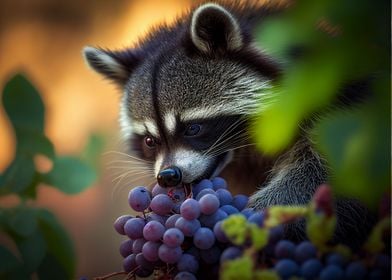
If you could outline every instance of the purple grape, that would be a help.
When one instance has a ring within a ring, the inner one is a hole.
[[[351,263],[346,267],[345,272],[345,279],[350,280],[361,280],[366,278],[367,270],[363,264],[359,261],[356,261]]]
[[[184,240],[184,235],[181,230],[180,230],[177,228],[171,228],[167,230],[166,231],[163,236],[163,243],[170,247],[180,247]]]
[[[148,277],[152,275],[153,271],[152,269],[148,269],[140,267],[138,267],[135,271],[135,275],[139,277],[144,278]]]
[[[143,237],[143,229],[145,225],[145,223],[144,219],[137,217],[136,218],[132,218],[127,221],[124,226],[124,231],[129,238],[133,239],[137,239]]]
[[[238,209],[231,205],[222,205],[224,206],[220,207],[221,210],[225,212],[229,215],[230,215],[234,214],[239,213]]]
[[[293,260],[289,259],[282,259],[277,262],[274,268],[279,275],[282,279],[287,279],[298,274],[299,268],[298,266]]]
[[[159,258],[164,262],[169,264],[173,264],[177,262],[178,262],[182,255],[182,251],[180,247],[177,247],[173,248],[166,245],[167,244],[162,244],[159,249],[158,252]]]
[[[179,261],[178,260],[177,267],[178,271],[185,271],[190,272],[194,274],[196,274],[199,268],[199,263],[197,259],[192,255],[188,254],[184,253],[186,254],[183,254]]]
[[[211,215],[201,215],[199,219],[202,225],[211,229],[213,229],[213,228],[217,222],[224,220],[228,215],[223,211],[219,209],[216,212]]]
[[[328,265],[322,270],[319,276],[319,279],[322,280],[339,280],[344,279],[344,273],[342,269],[338,266],[334,265]]]
[[[328,255],[326,259],[326,264],[329,265],[336,265],[340,267],[343,267],[346,263],[346,262],[345,258],[341,255],[337,253],[332,253]]]
[[[197,280],[197,278],[192,273],[183,271],[181,272],[179,272],[174,278],[174,280]]]
[[[182,188],[172,188],[168,191],[168,195],[173,201],[182,203],[186,198],[186,194],[184,190],[184,188],[180,187]]]
[[[218,209],[220,205],[219,200],[215,195],[209,194],[204,195],[199,201],[201,213],[205,214],[206,215],[210,215],[216,212]]]
[[[294,257],[294,254],[296,247],[294,243],[288,240],[281,240],[276,244],[274,252],[275,253],[275,257],[279,259],[290,259]]]
[[[242,210],[241,213],[242,214],[248,219],[249,217],[255,213],[255,211],[251,208],[246,208]]]
[[[378,254],[377,256],[376,254],[374,265],[377,268],[379,268],[383,270],[387,271],[391,270],[391,256],[389,256],[385,254]]]
[[[294,256],[295,256],[295,260],[300,264],[309,259],[316,258],[317,254],[317,250],[316,248],[311,242],[307,241],[303,241],[298,245],[296,246]]]
[[[259,226],[260,227],[264,226],[263,225],[264,219],[264,213],[260,211],[258,212],[257,212],[253,214],[248,218],[248,222],[251,223],[253,223]]]
[[[173,212],[178,213],[180,213],[180,209],[182,204],[186,198],[186,194],[185,193],[184,188],[172,188],[168,193],[169,197],[173,200],[174,204],[173,208]]]
[[[318,276],[323,267],[322,263],[317,259],[309,259],[303,263],[300,270],[301,272],[301,276],[307,280],[313,279],[317,279]]]
[[[198,195],[198,193],[204,189],[213,189],[213,185],[211,181],[207,179],[204,179],[197,184],[192,187],[193,197],[194,195],[194,197]]]
[[[201,250],[200,253],[201,259],[207,264],[211,264],[218,263],[220,258],[221,252],[221,251],[216,245],[206,250]]]
[[[249,200],[248,196],[240,194],[239,195],[235,195],[233,198],[232,205],[238,209],[240,211],[242,211],[247,205]]]
[[[154,197],[159,194],[167,194],[168,190],[169,189],[161,187],[159,184],[157,184],[153,187],[152,192],[152,197]]]
[[[217,197],[217,195],[215,191],[211,189],[205,189],[198,193],[197,197],[196,195],[196,200],[199,201],[200,201],[200,199],[204,196],[208,194],[211,194]]]
[[[237,247],[232,246],[227,248],[222,252],[221,258],[220,256],[220,261],[223,262],[227,260],[232,260],[242,256],[242,251],[241,249]]]
[[[159,248],[161,245],[161,243],[159,242],[148,241],[143,245],[142,249],[142,253],[145,259],[151,262],[155,262],[159,260],[158,253]]]
[[[176,221],[175,226],[175,227],[179,229],[183,232],[184,236],[188,236],[189,237],[193,236],[196,231],[201,227],[199,220],[195,220],[197,219],[191,221],[187,220],[182,217],[181,217]]]
[[[133,246],[133,240],[129,239],[123,241],[120,246],[120,254],[121,254],[123,258],[125,258],[131,254],[132,254]]]
[[[200,215],[200,206],[198,201],[194,199],[190,198],[184,201],[181,206],[180,211],[182,217],[188,220],[192,220],[197,219]]]
[[[136,254],[132,254],[124,258],[123,263],[123,267],[124,271],[129,272],[135,269],[137,265],[136,262]]]
[[[217,240],[222,243],[226,243],[229,242],[229,241],[226,235],[222,229],[221,227],[222,221],[218,221],[220,222],[216,223],[213,229],[213,231]]]
[[[284,229],[282,225],[281,225],[274,227],[270,229],[269,236],[269,243],[274,244],[275,244],[280,240],[283,238],[284,234]]]
[[[135,258],[136,264],[142,268],[150,270],[153,270],[154,268],[154,263],[149,261],[144,257],[143,253],[138,253]]]
[[[219,177],[216,177],[211,180],[213,187],[214,190],[223,189],[227,189],[227,183],[223,178]]]
[[[117,232],[122,235],[125,235],[124,226],[127,221],[132,218],[134,217],[130,215],[123,215],[119,217],[118,217],[114,223],[114,227]]]
[[[150,207],[152,210],[154,212],[159,215],[164,215],[168,214],[172,211],[174,204],[172,200],[168,195],[163,194],[159,194],[153,198],[151,202]]]
[[[195,233],[193,237],[193,242],[196,247],[203,250],[206,250],[210,248],[214,245],[215,241],[215,237],[213,231],[212,233],[211,229],[204,227],[200,227]]]
[[[143,238],[138,238],[140,239],[137,239],[133,241],[133,245],[132,250],[134,254],[137,254],[142,252],[142,248],[143,246],[146,242],[147,241]]]
[[[217,195],[221,206],[226,205],[230,205],[232,203],[233,199],[233,198],[231,194],[228,190],[224,189],[218,189],[216,192]]]
[[[163,225],[165,225],[166,219],[167,221],[167,216],[162,216],[157,214],[153,212],[149,212],[151,213],[148,213],[147,218],[148,223],[150,221],[156,221],[162,224]]]
[[[166,229],[172,228],[176,226],[175,225],[176,221],[182,216],[179,214],[173,214],[175,215],[171,215],[166,221],[165,225]]]
[[[145,187],[139,186],[134,188],[129,192],[128,199],[129,204],[133,210],[140,212],[146,210],[149,206],[151,202],[151,194]]]
[[[143,230],[143,236],[146,240],[151,241],[157,241],[161,239],[165,231],[165,228],[160,222],[156,221],[149,221],[145,226]]]

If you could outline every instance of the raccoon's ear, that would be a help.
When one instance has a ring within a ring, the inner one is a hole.
[[[137,52],[132,50],[116,51],[111,51],[87,46],[83,48],[83,55],[87,63],[92,69],[101,74],[106,78],[115,82],[116,84],[123,85],[125,84],[134,68],[139,64],[141,60],[141,56]]]
[[[193,13],[190,28],[190,34],[192,42],[198,49],[204,53],[210,54],[215,52],[234,51],[240,49],[243,45],[243,37],[241,33],[241,29],[239,24],[232,14],[223,7],[217,4],[209,3],[198,7]]]

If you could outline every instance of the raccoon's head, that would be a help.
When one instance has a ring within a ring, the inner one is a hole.
[[[181,183],[188,184],[217,175],[232,160],[234,151],[247,144],[249,138],[246,132],[247,118],[258,109],[261,103],[268,95],[271,80],[277,76],[278,70],[275,64],[253,45],[251,34],[255,11],[248,11],[244,8],[225,8],[217,4],[204,4],[193,11],[171,27],[159,27],[134,49],[112,51],[88,47],[84,48],[84,55],[89,65],[95,70],[122,87],[125,91],[122,99],[120,121],[124,137],[133,151],[141,158],[152,162],[155,175],[162,186],[174,186]]]

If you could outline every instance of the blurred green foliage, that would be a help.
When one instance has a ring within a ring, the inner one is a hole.
[[[11,238],[18,250],[17,254],[4,246],[0,246],[0,279],[31,279],[36,276],[40,279],[73,279],[75,275],[75,263],[76,258],[71,240],[61,224],[57,220],[55,216],[47,210],[32,206],[36,198],[38,185],[45,183],[67,194],[76,194],[91,186],[97,177],[96,171],[97,155],[102,147],[102,142],[98,136],[93,136],[85,150],[84,159],[72,156],[60,156],[56,155],[53,145],[44,133],[45,117],[45,107],[39,94],[30,82],[22,75],[16,75],[5,86],[2,97],[3,105],[14,129],[17,143],[15,157],[10,165],[0,177],[0,196],[15,195],[19,198],[20,204],[11,208],[0,207],[0,230]],[[53,163],[51,170],[45,173],[36,169],[34,158],[38,155],[44,156]]]
[[[374,2],[364,0],[352,1],[322,0],[318,1],[300,0],[293,3],[291,8],[265,23],[256,34],[261,45],[267,52],[281,60],[285,69],[282,76],[273,86],[274,101],[256,117],[252,130],[261,150],[266,153],[275,154],[285,149],[299,133],[301,124],[310,118],[317,118],[318,122],[313,129],[311,135],[316,147],[327,160],[332,171],[330,179],[336,194],[357,197],[374,207],[383,192],[390,188],[390,27],[390,2],[385,0]],[[345,85],[357,81],[368,81],[371,94],[363,103],[352,108],[335,107],[331,106]],[[292,50],[297,50],[297,55],[292,55]],[[328,106],[328,114],[324,114]]]

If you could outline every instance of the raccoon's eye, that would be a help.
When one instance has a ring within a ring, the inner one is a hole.
[[[154,138],[150,136],[145,136],[144,141],[144,142],[146,145],[147,146],[151,148],[154,148],[156,144],[156,142]]]
[[[192,124],[188,126],[185,132],[185,136],[193,136],[197,135],[200,131],[201,129],[201,125],[197,124]]]

